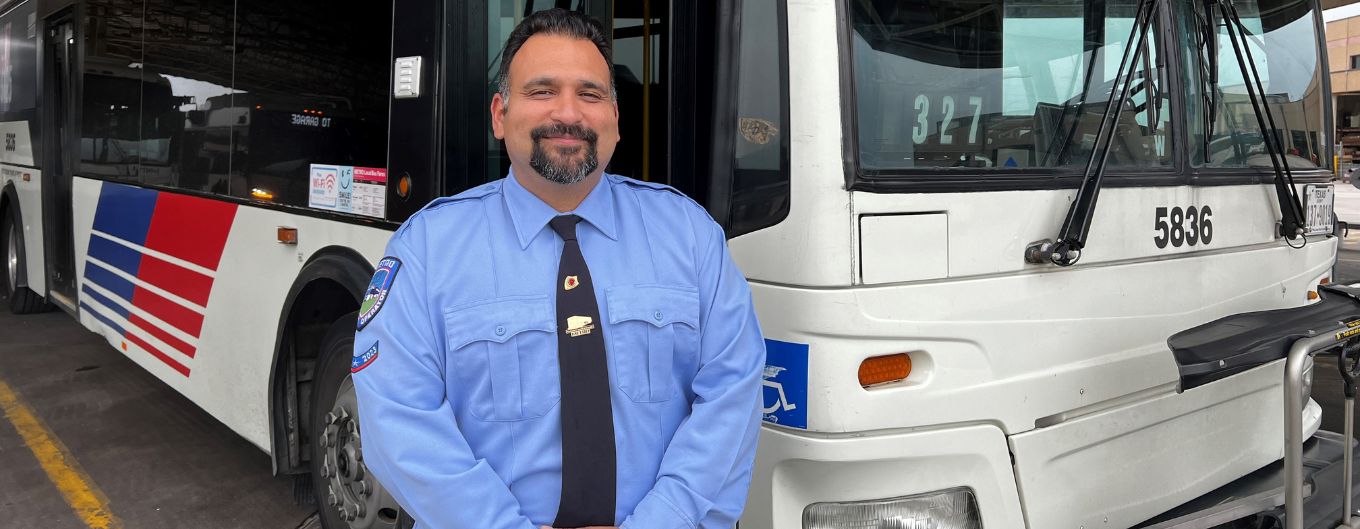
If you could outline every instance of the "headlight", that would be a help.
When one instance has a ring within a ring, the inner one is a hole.
[[[803,529],[978,529],[982,527],[976,500],[971,489],[957,488],[910,496],[857,502],[826,502],[809,505],[803,512]]]

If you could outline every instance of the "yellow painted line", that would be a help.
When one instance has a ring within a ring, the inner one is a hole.
[[[82,469],[69,451],[8,385],[0,380],[0,407],[37,459],[51,481],[58,489],[66,501],[85,525],[92,529],[122,529],[122,522],[112,514],[105,496]]]

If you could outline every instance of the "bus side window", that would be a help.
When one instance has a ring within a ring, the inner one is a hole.
[[[747,0],[742,3],[737,75],[735,123],[718,124],[736,128],[730,151],[718,148],[717,153],[730,152],[733,158],[729,205],[724,225],[729,238],[777,224],[787,216],[790,208],[790,186],[788,126],[788,79],[786,26],[782,3],[774,0]]]
[[[133,67],[143,62],[143,26],[141,18],[143,9],[141,0],[88,0],[84,25],[85,54],[83,80],[82,123],[79,145],[80,153],[80,175],[139,182],[138,174],[141,107],[141,70]]]

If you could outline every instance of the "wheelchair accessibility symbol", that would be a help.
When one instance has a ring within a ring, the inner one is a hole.
[[[766,339],[766,361],[762,374],[762,402],[761,407],[763,422],[794,428],[807,428],[808,390],[809,375],[808,370],[808,344]]]
[[[762,386],[766,388],[772,388],[777,394],[777,398],[772,405],[763,406],[762,414],[769,415],[781,411],[791,411],[797,409],[797,405],[789,401],[783,387],[782,383],[772,380],[778,376],[780,372],[787,369],[783,367],[777,366],[766,365],[763,374]],[[769,402],[768,398],[765,402]]]

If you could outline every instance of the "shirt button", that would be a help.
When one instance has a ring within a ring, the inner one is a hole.
[[[505,328],[502,326],[497,326],[495,329],[495,333],[497,336],[501,336],[505,334]]]
[[[653,316],[655,320],[660,321],[663,317],[663,315],[661,311],[658,311],[654,312]]]

